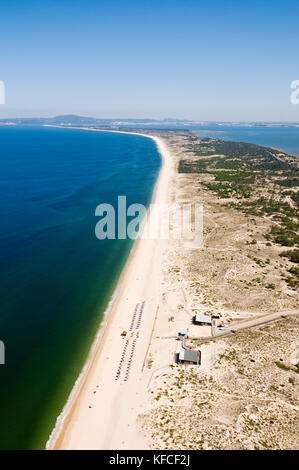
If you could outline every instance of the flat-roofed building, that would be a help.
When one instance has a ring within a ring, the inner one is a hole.
[[[201,354],[199,350],[193,350],[183,347],[180,350],[178,357],[178,362],[181,363],[191,364],[195,364],[199,365],[200,363],[201,358]]]
[[[201,325],[212,325],[212,319],[210,315],[200,314],[198,314],[194,316],[193,319],[194,324]]]

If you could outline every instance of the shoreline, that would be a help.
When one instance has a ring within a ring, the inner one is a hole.
[[[81,408],[80,403],[80,399],[86,392],[87,384],[93,375],[99,362],[103,361],[104,350],[112,331],[116,329],[116,316],[121,303],[124,298],[127,285],[133,283],[132,278],[135,272],[139,268],[138,263],[137,256],[143,253],[147,249],[145,242],[141,239],[136,239],[131,249],[127,260],[117,282],[115,289],[107,307],[89,352],[85,363],[73,387],[65,405],[58,417],[46,444],[46,449],[48,450],[65,448],[66,434],[71,434],[70,427],[75,413]],[[151,203],[157,203],[159,199],[159,193],[164,192],[167,186],[163,185],[164,180],[168,183],[170,172],[170,160],[167,148],[162,138],[143,133],[112,130],[93,129],[82,127],[75,127],[75,129],[87,130],[97,132],[111,132],[136,135],[152,139],[156,145],[161,158],[161,166],[152,194]],[[115,348],[122,339],[118,336],[115,337]],[[82,448],[79,439],[78,444],[75,448]],[[127,312],[127,319],[131,314],[131,310]],[[47,126],[50,127],[57,127],[65,129],[63,126]],[[160,240],[155,240],[153,244],[158,244]]]

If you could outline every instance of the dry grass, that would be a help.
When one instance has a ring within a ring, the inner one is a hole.
[[[295,395],[297,375],[291,361],[298,329],[298,320],[292,318],[270,325],[241,332],[234,336],[197,346],[202,350],[203,364],[199,367],[168,366],[173,362],[173,340],[162,346],[161,331],[157,332],[150,352],[153,379],[149,387],[150,406],[140,418],[142,426],[151,439],[153,448],[166,449],[285,449],[298,448],[296,437],[296,404]],[[196,174],[177,174],[171,184],[170,193],[173,202],[201,202],[204,207],[204,245],[202,249],[188,251],[182,241],[169,241],[164,257],[164,294],[160,314],[166,318],[171,315],[175,316],[174,329],[189,325],[194,312],[209,313],[218,313],[226,323],[262,316],[269,313],[298,309],[298,293],[284,281],[291,264],[286,258],[279,257],[283,247],[268,243],[264,236],[271,228],[272,222],[268,217],[248,216],[237,210],[227,207],[227,200],[221,200],[200,183],[210,180],[212,175]],[[180,159],[193,157],[190,153],[186,154],[185,150],[190,138],[187,133],[169,134],[161,132],[162,137],[166,138],[178,165]],[[168,364],[161,373],[161,360],[157,352],[163,350]],[[263,194],[272,188],[256,188]],[[165,320],[165,330],[170,328]]]

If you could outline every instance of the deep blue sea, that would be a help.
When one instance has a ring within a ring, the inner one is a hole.
[[[118,195],[126,195],[128,202],[149,203],[160,166],[160,157],[154,142],[141,136],[58,128],[2,126],[0,130],[0,217],[0,338],[6,345],[6,365],[0,365],[0,449],[42,449],[81,370],[103,315],[131,248],[131,242],[127,240],[98,240],[95,235],[95,207],[102,202],[116,204]]]

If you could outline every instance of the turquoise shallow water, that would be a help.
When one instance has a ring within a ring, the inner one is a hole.
[[[160,166],[160,157],[153,141],[139,136],[54,128],[0,127],[0,187],[1,191],[0,262],[0,338],[6,345],[6,364],[0,367],[0,449],[42,449],[86,359],[87,354],[132,245],[128,240],[97,240],[94,231],[97,220],[94,214],[96,206],[103,202],[116,204],[118,195],[126,195],[129,203],[149,203]]]

